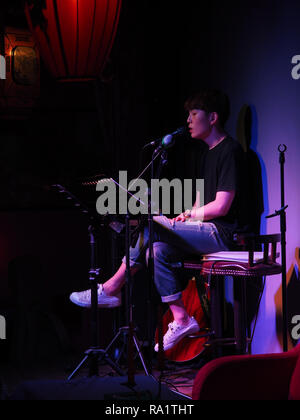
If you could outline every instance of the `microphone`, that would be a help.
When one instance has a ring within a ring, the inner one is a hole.
[[[186,132],[186,128],[184,127],[180,127],[173,132],[169,134],[168,134],[162,138],[155,140],[145,145],[144,148],[148,147],[149,146],[159,146],[159,148],[167,149],[171,147],[175,144],[175,138],[180,135],[184,134]]]

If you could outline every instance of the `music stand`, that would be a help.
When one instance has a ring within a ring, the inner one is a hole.
[[[146,364],[144,360],[136,333],[136,328],[134,327],[132,313],[132,295],[131,291],[132,287],[129,259],[130,235],[130,216],[127,208],[126,221],[126,282],[126,317],[127,325],[120,328],[117,334],[105,349],[99,348],[99,330],[98,307],[98,281],[101,269],[97,267],[96,257],[97,253],[96,248],[96,232],[100,223],[100,215],[95,211],[90,209],[86,204],[79,200],[76,196],[61,185],[53,185],[53,187],[58,188],[59,192],[67,195],[67,199],[72,200],[75,206],[79,208],[83,213],[89,217],[90,224],[88,229],[90,246],[90,264],[89,277],[91,288],[91,314],[92,346],[84,352],[85,356],[68,378],[68,381],[72,379],[86,363],[89,363],[89,376],[94,376],[98,375],[98,363],[104,360],[108,364],[120,375],[124,376],[123,370],[110,357],[108,352],[120,336],[126,336],[128,345],[128,385],[134,386],[135,384],[133,373],[133,343],[135,346],[146,374],[148,377],[149,373]],[[112,182],[126,192],[137,201],[144,205],[142,201],[112,178],[107,178],[91,183],[94,184],[101,182]],[[120,227],[125,227],[121,223],[116,227],[114,221],[108,225],[117,232],[121,231]]]
[[[66,195],[68,200],[71,200],[89,219],[89,224],[88,231],[90,247],[90,263],[89,278],[91,294],[91,340],[92,344],[90,348],[84,352],[84,357],[68,378],[69,382],[87,362],[89,366],[89,376],[98,376],[98,362],[104,359],[119,375],[123,376],[125,374],[122,370],[109,356],[106,350],[100,348],[99,342],[99,328],[98,305],[98,280],[101,270],[97,265],[97,246],[96,235],[97,231],[103,222],[95,211],[90,209],[86,204],[81,201],[73,194],[60,184],[51,186],[58,189],[59,193],[62,193]]]
[[[98,363],[103,360],[117,373],[122,376],[124,373],[120,367],[110,358],[106,350],[100,348],[99,341],[99,328],[98,305],[98,280],[101,270],[101,269],[97,267],[96,260],[97,250],[95,235],[96,237],[96,228],[92,223],[88,229],[90,241],[90,261],[89,280],[91,288],[91,321],[92,345],[89,349],[85,351],[85,355],[83,359],[68,378],[69,382],[87,362],[89,365],[89,376],[98,376]]]

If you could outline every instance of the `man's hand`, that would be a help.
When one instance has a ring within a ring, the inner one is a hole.
[[[191,217],[191,210],[186,210],[186,211],[182,213],[176,217],[172,219],[171,220],[174,226],[175,221],[176,222],[184,222]]]
[[[198,208],[194,206],[192,210],[187,210],[183,213],[171,220],[172,224],[179,221],[184,222],[191,218],[196,220],[205,221],[225,216],[228,212],[231,206],[235,196],[235,190],[231,191],[218,191],[216,195],[216,199],[209,203],[204,206]]]

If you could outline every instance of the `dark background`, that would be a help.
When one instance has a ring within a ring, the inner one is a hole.
[[[8,340],[4,343],[6,357],[18,360],[40,358],[63,346],[63,342],[57,343],[57,331],[61,328],[66,343],[75,351],[89,345],[89,315],[69,302],[69,293],[88,288],[89,250],[87,230],[88,220],[49,186],[58,183],[76,188],[82,178],[101,173],[118,178],[119,170],[127,170],[129,180],[136,176],[142,167],[148,163],[151,155],[146,152],[141,156],[142,146],[154,138],[158,138],[184,124],[186,119],[183,103],[191,91],[203,85],[200,74],[191,86],[190,68],[187,64],[191,59],[190,55],[193,26],[199,26],[194,14],[184,6],[172,5],[172,14],[164,2],[124,1],[116,40],[108,63],[103,75],[98,81],[86,83],[59,83],[52,79],[42,61],[41,66],[41,95],[28,117],[21,119],[1,119],[0,166],[1,198],[0,202],[1,220],[0,224],[2,256],[0,266],[0,313],[6,316]],[[179,144],[169,152],[169,164],[163,175],[169,177],[193,177],[194,171],[190,158],[195,164],[197,146],[187,137],[183,137]],[[113,238],[110,231],[104,231],[100,240],[99,265],[103,268],[102,279],[107,278],[119,263],[124,245],[124,237]],[[19,1],[2,4],[2,22],[7,26],[28,28]],[[138,278],[135,290],[136,314],[139,325],[145,334],[146,315],[144,309],[146,296],[145,273]],[[116,316],[104,310],[101,316],[106,326],[101,332],[101,339],[107,344],[114,326]],[[38,345],[29,340],[30,334],[35,335]],[[124,311],[116,317],[124,320]],[[40,320],[32,331],[30,326]]]
[[[39,187],[57,181],[74,179],[96,173],[118,174],[118,170],[128,170],[131,177],[137,176],[140,162],[137,157],[143,145],[150,140],[172,131],[185,123],[186,117],[182,104],[188,95],[203,86],[207,86],[208,74],[213,85],[213,64],[209,58],[207,48],[201,35],[210,22],[206,18],[205,25],[195,12],[198,8],[173,4],[170,11],[170,2],[124,1],[117,35],[110,59],[102,79],[94,83],[61,84],[52,79],[42,64],[41,73],[41,92],[40,99],[30,117],[24,121],[1,121],[1,154],[3,161],[1,167],[2,209],[40,206],[51,207],[52,201],[46,194],[26,187],[31,186]],[[10,6],[4,17],[7,24],[26,28],[26,22],[18,6]],[[180,145],[170,152],[170,173],[182,172],[184,147]],[[200,49],[203,57],[194,62],[195,48]]]

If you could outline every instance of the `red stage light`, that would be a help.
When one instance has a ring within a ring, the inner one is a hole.
[[[48,68],[53,76],[60,81],[81,81],[95,79],[100,76],[113,44],[119,19],[122,0],[26,0],[25,11],[29,26],[39,46],[40,52]]]

